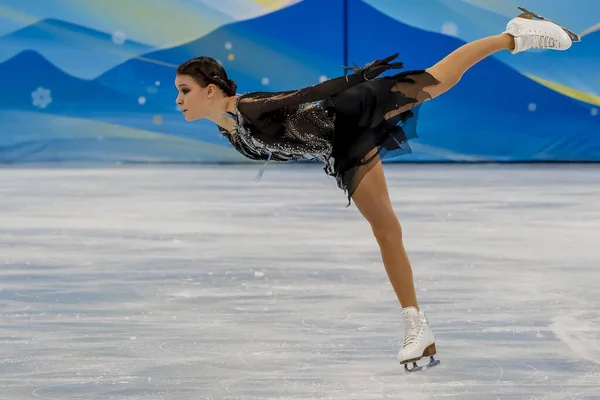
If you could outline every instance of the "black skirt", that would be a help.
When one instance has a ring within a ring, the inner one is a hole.
[[[439,83],[433,76],[424,70],[405,71],[392,76],[381,77],[361,83],[345,90],[325,100],[323,105],[330,112],[335,113],[335,125],[332,143],[333,170],[329,173],[336,178],[338,186],[347,193],[349,202],[363,177],[385,154],[393,156],[411,153],[409,140],[418,137],[416,128],[419,108],[422,103],[431,98],[426,89]]]

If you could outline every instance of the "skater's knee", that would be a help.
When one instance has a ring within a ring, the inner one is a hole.
[[[382,220],[377,221],[371,224],[372,231],[375,238],[380,246],[393,245],[398,245],[402,240],[402,228],[400,223],[393,213],[388,216],[388,219]]]
[[[448,70],[441,65],[437,63],[436,65],[426,70],[426,71],[438,81],[438,83],[429,86],[424,89],[429,95],[431,100],[448,91],[461,81],[462,76],[463,75],[455,71]]]

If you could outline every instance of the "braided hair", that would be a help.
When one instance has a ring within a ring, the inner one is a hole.
[[[237,85],[233,80],[229,79],[223,66],[214,59],[206,56],[200,56],[187,61],[179,66],[177,69],[177,75],[188,75],[194,78],[202,87],[206,87],[211,83],[219,87],[227,96],[234,96],[236,93]]]

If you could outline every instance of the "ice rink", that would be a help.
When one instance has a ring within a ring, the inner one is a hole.
[[[403,335],[399,306],[389,283],[369,227],[319,165],[270,165],[259,183],[253,181],[260,166],[155,166],[19,168],[0,168],[0,399],[171,399],[175,400],[446,399],[476,400],[489,399],[600,399],[600,170],[596,165],[385,165],[393,202],[404,228],[405,243],[413,264],[419,298],[436,335],[440,366],[423,373],[405,375],[395,358]]]

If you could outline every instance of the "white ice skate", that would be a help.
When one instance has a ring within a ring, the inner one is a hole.
[[[573,42],[579,42],[580,39],[578,35],[552,21],[538,15],[523,8],[519,7],[522,12],[519,16],[509,21],[504,32],[509,34],[514,37],[515,43],[515,47],[512,53],[514,54],[531,49],[549,49],[563,51],[571,47]]]
[[[402,310],[402,315],[404,319],[404,325],[405,333],[403,345],[397,356],[398,361],[405,366],[405,372],[416,372],[429,369],[441,363],[433,357],[436,353],[434,334],[430,328],[428,321],[423,311],[419,311],[414,307],[407,307]],[[430,357],[430,363],[424,366],[418,366],[416,362],[424,357]],[[413,364],[412,368],[408,368],[409,363]]]

